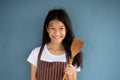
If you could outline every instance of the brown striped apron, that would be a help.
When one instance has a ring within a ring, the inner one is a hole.
[[[68,63],[68,56],[66,53],[66,60],[67,62],[48,62],[40,60],[41,55],[44,48],[44,47],[43,45],[40,49],[38,56],[37,66],[37,70],[36,75],[37,80],[62,80],[64,73],[64,69],[67,63]]]

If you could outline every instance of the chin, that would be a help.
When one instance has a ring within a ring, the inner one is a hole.
[[[63,43],[62,42],[61,40],[57,41],[59,40],[55,40],[54,43],[59,44]]]
[[[57,42],[54,43],[59,44],[63,43],[61,42],[55,41]]]

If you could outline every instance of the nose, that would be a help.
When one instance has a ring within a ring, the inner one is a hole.
[[[54,33],[55,37],[56,36],[60,34],[60,32],[57,28]]]

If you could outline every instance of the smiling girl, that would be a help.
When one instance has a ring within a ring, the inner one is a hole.
[[[68,15],[64,9],[54,9],[50,11],[49,11],[47,16],[46,17],[44,24],[43,33],[43,37],[41,46],[34,49],[32,51],[27,60],[27,61],[31,63],[31,80],[62,80],[64,74],[67,74],[67,79],[70,80],[77,80],[77,72],[80,71],[80,67],[82,64],[82,57],[81,52],[77,55],[75,57],[72,64],[68,64],[69,59],[71,56],[71,52],[70,48],[73,40],[74,39],[74,35],[72,31],[72,27],[71,22]]]

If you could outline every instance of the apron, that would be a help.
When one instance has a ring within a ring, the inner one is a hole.
[[[67,53],[66,56],[66,62],[48,62],[40,60],[41,55],[44,48],[44,46],[41,46],[38,56],[37,66],[37,70],[36,75],[37,80],[62,80],[64,73],[64,68],[66,67],[66,63],[67,65],[69,60]]]

